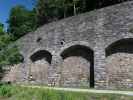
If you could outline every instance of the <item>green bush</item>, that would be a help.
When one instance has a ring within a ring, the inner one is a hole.
[[[3,96],[10,97],[12,94],[12,90],[11,92],[12,88],[10,85],[3,85],[1,86],[0,87],[0,95]]]
[[[18,49],[17,46],[12,46],[14,47],[6,48],[1,52],[0,53],[0,66],[12,65],[20,63],[23,61],[23,56],[20,54]]]

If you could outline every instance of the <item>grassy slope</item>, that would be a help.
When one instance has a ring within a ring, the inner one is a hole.
[[[129,96],[116,95],[110,94],[91,94],[87,93],[71,92],[57,91],[53,90],[43,89],[24,88],[16,86],[11,86],[5,85],[7,86],[1,86],[0,89],[0,98],[1,96],[0,100],[133,100],[133,97]]]

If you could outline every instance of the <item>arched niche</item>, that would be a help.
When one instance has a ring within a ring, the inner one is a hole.
[[[106,56],[109,56],[116,53],[133,53],[133,38],[125,38],[127,39],[122,39],[115,42],[110,45],[106,48]]]
[[[74,45],[66,49],[61,53],[61,58],[62,56],[63,62],[61,68],[61,73],[60,84],[61,86],[70,87],[94,87],[94,56],[93,49],[92,51],[89,47],[81,45]]]
[[[125,38],[127,39],[122,39],[115,42],[110,45],[106,48],[106,70],[108,74],[108,79],[107,77],[108,85],[109,87],[114,88],[128,88],[133,87],[133,73],[132,75],[133,71],[133,39],[131,38]]]
[[[35,83],[42,84],[46,84],[47,86],[48,82],[48,69],[50,66],[52,58],[52,56],[50,52],[45,50],[40,50],[36,52],[32,55],[31,56],[30,58],[32,62],[30,66],[30,69],[29,80]]]
[[[51,64],[52,57],[51,53],[45,50],[41,50],[36,52],[32,55],[31,56],[30,58],[32,62],[36,62],[36,61],[44,59],[50,64]]]

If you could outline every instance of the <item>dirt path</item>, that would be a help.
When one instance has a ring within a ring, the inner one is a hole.
[[[38,86],[21,86],[23,87],[36,88],[41,88],[54,90],[65,91],[78,92],[92,93],[97,93],[101,94],[99,93],[108,94],[117,94],[124,95],[133,96],[133,91],[124,91],[110,90],[102,90],[88,89],[82,89],[68,88],[62,88],[52,87]]]

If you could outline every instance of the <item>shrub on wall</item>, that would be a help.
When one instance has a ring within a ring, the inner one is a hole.
[[[1,66],[6,65],[10,65],[17,64],[23,61],[23,58],[19,52],[18,48],[16,47],[18,46],[14,46],[10,48],[6,48],[1,52],[0,53],[0,64]]]

